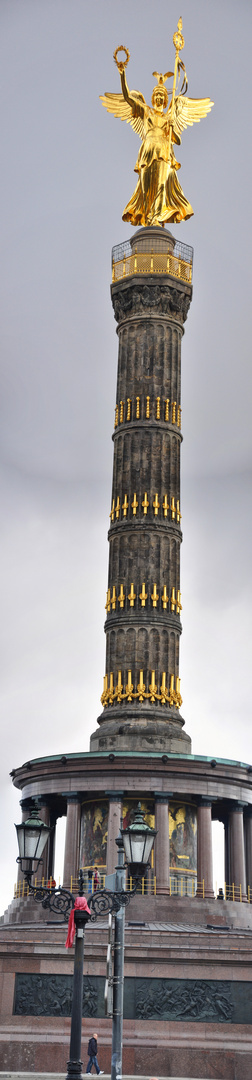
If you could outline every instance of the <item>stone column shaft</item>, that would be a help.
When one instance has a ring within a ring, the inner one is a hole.
[[[229,815],[230,851],[230,880],[229,885],[235,887],[235,899],[239,899],[239,890],[241,894],[241,899],[245,901],[247,899],[246,890],[245,855],[243,819],[243,807],[237,806],[232,808]]]
[[[230,879],[230,873],[229,869],[230,863],[230,852],[229,850],[230,846],[229,827],[228,818],[224,823],[224,835],[225,841],[224,839],[225,845],[224,851],[225,855],[224,862],[225,884],[229,883]]]
[[[250,899],[252,902],[252,812],[244,819],[245,841],[245,851],[246,871],[247,889],[249,886],[250,892]]]
[[[107,844],[107,851],[106,870],[107,874],[112,874],[115,870],[115,866],[117,865],[118,855],[116,844],[116,840],[119,834],[122,812],[122,804],[123,792],[108,792],[106,793],[109,797],[108,831]]]
[[[207,802],[198,805],[197,822],[197,895],[198,898],[202,898],[203,890],[203,881],[204,883],[204,898],[214,898],[213,881],[212,837],[211,804]]]
[[[169,795],[160,795],[155,792],[155,826],[157,833],[154,850],[155,854],[155,863],[156,889],[157,893],[170,895],[169,846]]]
[[[78,879],[79,865],[80,831],[81,804],[77,795],[68,797],[67,806],[66,834],[65,841],[64,863],[63,880],[63,885],[69,888],[72,875],[74,879]]]
[[[44,850],[42,858],[42,862],[39,868],[38,872],[38,876],[41,881],[44,877],[44,883],[47,884],[49,868],[48,864],[49,856],[49,851],[50,837],[49,837]],[[48,826],[50,826],[50,806],[46,803],[40,804],[39,813],[40,817],[43,822]]]
[[[117,389],[115,414],[113,479],[109,535],[109,567],[106,603],[106,661],[102,702],[104,710],[98,720],[102,732],[91,737],[91,747],[114,749],[115,745],[132,745],[138,730],[146,747],[155,721],[155,744],[162,748],[165,735],[166,749],[190,751],[190,739],[181,730],[185,723],[179,712],[182,704],[179,671],[179,650],[181,630],[180,549],[182,539],[180,496],[181,398],[181,341],[192,294],[191,269],[185,248],[184,274],[178,272],[175,240],[168,230],[153,226],[138,230],[130,242],[132,255],[128,274],[123,273],[122,255],[113,254],[114,268],[111,294],[119,341]],[[159,255],[153,259],[151,253],[162,250],[162,275]]]

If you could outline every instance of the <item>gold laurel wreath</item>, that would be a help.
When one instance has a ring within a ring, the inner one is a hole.
[[[130,54],[128,49],[124,46],[118,46],[114,52],[113,57],[118,67],[119,63],[122,63],[124,68],[126,67],[128,63],[130,58]],[[126,57],[125,61],[119,61],[117,60],[117,56],[119,51],[123,51],[126,55]]]

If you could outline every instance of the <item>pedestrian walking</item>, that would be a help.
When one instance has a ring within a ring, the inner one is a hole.
[[[87,1074],[91,1072],[92,1066],[94,1065],[97,1074],[103,1075],[105,1071],[100,1070],[97,1059],[97,1042],[98,1036],[96,1032],[89,1040],[88,1047],[88,1051],[89,1059],[86,1072]]]

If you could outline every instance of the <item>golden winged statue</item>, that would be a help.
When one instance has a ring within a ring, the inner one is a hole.
[[[133,226],[147,226],[154,225],[163,226],[168,222],[179,222],[192,216],[194,211],[186,198],[177,178],[177,172],[180,166],[175,157],[173,144],[180,144],[183,130],[207,115],[214,103],[208,98],[194,99],[186,96],[188,84],[184,65],[179,54],[184,45],[184,39],[182,33],[182,19],[179,19],[178,28],[173,37],[173,42],[176,50],[174,72],[159,73],[153,72],[158,81],[152,92],[152,109],[147,105],[142,94],[128,89],[125,70],[131,55],[123,45],[115,49],[114,58],[120,74],[122,93],[106,93],[100,99],[108,111],[131,125],[141,139],[141,145],[135,167],[138,177],[137,185],[133,194],[122,215],[124,221],[130,221]],[[170,104],[168,105],[169,95],[165,85],[166,79],[174,77]],[[118,52],[126,54],[123,60],[118,60]],[[182,75],[183,80],[179,94],[178,87]]]

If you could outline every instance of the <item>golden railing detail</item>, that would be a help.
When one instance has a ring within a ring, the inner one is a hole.
[[[115,412],[114,431],[122,424],[130,422],[134,419],[133,414],[133,407],[135,411],[135,419],[139,420],[142,416],[143,419],[150,419],[153,417],[156,421],[169,422],[173,425],[181,429],[181,414],[182,410],[180,405],[173,401],[171,404],[171,410],[169,410],[169,399],[158,396],[152,401],[150,395],[145,396],[142,403],[139,395],[137,395],[134,403],[127,397],[127,406],[125,418],[124,417],[124,402],[120,401],[115,408]]]
[[[112,283],[116,282],[126,277],[139,274],[145,274],[170,275],[190,285],[192,281],[192,261],[188,262],[180,256],[175,256],[170,253],[149,251],[150,252],[139,252],[135,251],[134,255],[125,256],[117,261],[113,258],[112,265]]]
[[[127,681],[124,692],[124,685],[121,671],[118,672],[117,679],[117,683],[114,689],[114,680],[113,673],[110,673],[110,682],[108,686],[108,675],[106,674],[103,681],[103,692],[101,696],[101,702],[104,707],[127,700],[128,701],[137,700],[141,703],[148,698],[152,703],[158,702],[179,708],[182,704],[182,699],[180,691],[180,678],[172,674],[170,677],[169,689],[166,685],[166,673],[162,672],[160,683],[160,692],[158,692],[158,687],[156,682],[155,671],[150,671],[150,681],[147,689],[143,676],[143,670],[140,671],[136,689],[135,691],[131,671],[129,668]]]
[[[132,516],[137,516],[137,511],[138,507],[141,515],[141,507],[145,517],[150,509],[150,513],[154,518],[160,515],[166,519],[169,517],[168,512],[170,509],[170,518],[179,525],[181,520],[180,503],[178,499],[175,506],[175,497],[173,495],[169,505],[167,492],[160,496],[161,501],[159,501],[159,493],[154,493],[154,498],[149,501],[147,492],[145,492],[142,502],[140,496],[138,501],[136,492],[134,495],[133,500],[130,504],[130,497],[128,493],[124,493],[124,502],[120,506],[120,497],[116,496],[116,503],[113,497],[110,515],[111,524],[119,520],[122,512],[122,518],[128,517],[128,509],[130,517],[130,505],[132,509]]]
[[[157,583],[152,583],[146,592],[145,583],[141,583],[141,590],[139,593],[140,606],[136,603],[136,606],[145,607],[149,595],[153,608],[157,608],[159,599],[164,610],[170,609],[171,613],[175,613],[179,615],[182,609],[181,598],[181,591],[172,587],[170,598],[165,584],[163,587],[162,597],[157,590]],[[118,586],[113,585],[107,591],[106,596],[105,611],[109,614],[111,610],[115,611],[117,602],[120,607],[124,607],[124,603],[127,595],[130,608],[135,607],[135,601],[137,601],[137,595],[135,591],[134,583],[130,583],[128,594],[123,594],[123,585],[121,584],[117,595]]]

